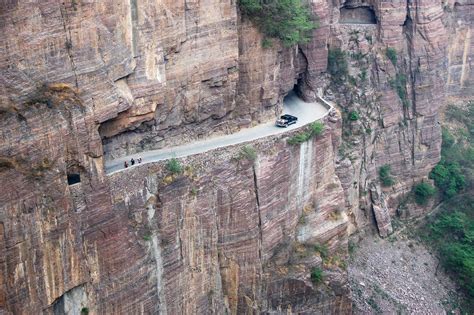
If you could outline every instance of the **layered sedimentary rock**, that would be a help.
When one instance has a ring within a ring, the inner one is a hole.
[[[85,307],[97,313],[208,313],[270,311],[349,312],[350,306],[344,272],[338,267],[328,267],[324,285],[313,284],[308,276],[312,267],[323,267],[312,246],[326,242],[332,255],[345,256],[347,218],[343,212],[342,188],[335,173],[333,159],[340,134],[340,125],[327,122],[325,134],[300,146],[288,146],[286,136],[264,139],[253,144],[259,157],[253,162],[243,155],[240,147],[222,149],[183,160],[184,173],[180,175],[169,174],[162,163],[148,164],[109,176],[100,181],[83,177],[80,183],[64,187],[65,173],[55,170],[60,160],[44,166],[32,174],[4,163],[3,175],[9,176],[9,185],[1,204],[10,210],[3,213],[6,275],[3,288],[4,311],[31,313],[40,307],[46,312],[60,312],[72,306]],[[15,202],[15,192],[27,181],[36,182],[38,190],[24,196],[20,205]],[[17,212],[15,219],[6,217]],[[67,188],[53,195],[61,187]]]
[[[326,244],[333,260],[346,256],[348,234],[376,221],[382,236],[391,232],[390,218],[413,183],[424,178],[439,158],[440,132],[437,113],[447,94],[453,98],[470,98],[471,10],[469,1],[312,1],[310,5],[320,24],[309,44],[284,49],[277,41],[271,49],[261,48],[262,34],[244,17],[240,16],[235,1],[40,1],[4,1],[0,6],[0,135],[0,311],[16,313],[58,313],[87,308],[96,313],[190,313],[296,312],[349,313],[345,270],[315,254],[314,245]],[[325,122],[328,130],[320,137],[296,146],[286,145],[286,135],[255,142],[258,158],[253,162],[241,156],[239,146],[184,159],[185,171],[180,177],[167,174],[162,163],[146,165],[109,176],[104,173],[104,160],[124,154],[168,146],[203,137],[232,132],[273,118],[281,109],[282,98],[295,86],[300,96],[313,101],[320,90],[339,107],[345,122]],[[326,74],[328,49],[342,48],[349,60],[349,76],[337,83]],[[390,164],[396,185],[382,188],[377,178],[380,166]],[[312,283],[309,275],[312,268],[324,268],[325,284]],[[395,65],[386,57],[386,47],[395,49],[397,57]],[[68,176],[80,175],[80,184],[68,185]],[[359,113],[359,120],[348,120],[351,110]]]
[[[381,235],[386,235],[391,232],[390,216],[394,215],[400,202],[410,191],[413,183],[423,178],[438,161],[440,149],[440,129],[438,119],[438,109],[445,104],[446,92],[446,58],[448,47],[448,30],[444,22],[447,13],[441,4],[430,1],[347,1],[339,3],[345,7],[373,10],[377,24],[358,23],[332,24],[331,49],[340,48],[345,54],[349,65],[347,77],[337,84],[331,83],[328,93],[346,113],[346,124],[344,130],[338,172],[345,190],[348,205],[352,210],[353,222],[360,227],[371,222],[374,215]],[[391,187],[381,187],[378,181],[378,171],[384,165],[389,165],[396,184]],[[344,11],[333,10],[333,18],[337,20]],[[357,118],[350,120],[350,113],[357,113]]]
[[[474,92],[473,89],[472,53],[474,50],[472,37],[473,9],[474,4],[473,0],[457,1],[450,0],[445,2],[444,7],[446,13],[445,21],[450,33],[449,39],[448,58],[447,89],[449,100],[455,102],[461,99],[471,99]]]

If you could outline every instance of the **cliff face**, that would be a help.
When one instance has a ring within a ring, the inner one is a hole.
[[[13,169],[3,170],[10,173],[8,197],[5,204],[3,249],[7,258],[4,264],[7,272],[3,284],[4,307],[13,313],[34,312],[40,307],[46,312],[62,312],[70,305],[89,308],[97,313],[222,313],[226,311],[233,313],[287,310],[299,311],[348,312],[350,308],[345,272],[337,266],[324,265],[312,248],[318,244],[327,244],[332,257],[342,259],[347,255],[347,217],[343,211],[342,188],[335,173],[333,160],[340,133],[340,123],[326,122],[326,133],[300,146],[287,146],[287,135],[263,139],[253,144],[258,155],[254,162],[242,155],[241,146],[233,147],[191,157],[182,161],[185,170],[182,175],[170,175],[164,168],[164,163],[148,164],[103,178],[105,181],[86,180],[71,186],[64,186],[64,173],[59,173],[57,180],[45,170],[37,177]],[[38,190],[22,198],[20,202],[14,201],[15,190],[28,181],[36,182]],[[309,276],[312,267],[325,268],[325,285],[314,285]],[[50,192],[67,187],[53,196]]]
[[[287,147],[285,138],[272,138],[253,143],[259,157],[253,162],[242,156],[239,147],[224,149],[183,160],[184,176],[167,175],[161,165],[156,164],[114,175],[110,179],[115,212],[128,216],[126,229],[137,242],[136,246],[147,259],[145,275],[149,278],[140,290],[142,296],[151,296],[160,302],[160,311],[170,313],[222,313],[225,309],[231,313],[244,313],[282,310],[307,311],[317,309],[331,311],[344,310],[349,307],[344,279],[336,267],[334,276],[329,276],[330,286],[339,287],[339,293],[329,292],[322,286],[314,286],[309,278],[310,267],[321,266],[321,260],[313,255],[312,244],[331,242],[333,252],[341,249],[347,240],[343,232],[348,220],[344,215],[331,221],[328,217],[342,206],[342,201],[337,196],[342,192],[331,158],[335,153],[331,141],[334,135],[329,129],[324,136],[301,147]],[[102,306],[122,304],[110,295],[103,298]],[[299,221],[304,209],[308,212],[305,222]],[[309,251],[306,255],[298,253],[301,249]],[[296,236],[300,241],[299,246],[294,243]],[[331,184],[333,188],[327,193],[327,186]],[[330,205],[325,200],[337,200]],[[120,291],[127,292],[129,288],[123,287]]]
[[[295,75],[303,61],[293,50],[263,51],[260,44],[262,37],[248,23],[240,24],[235,3],[218,1],[202,3],[190,1],[140,2],[135,1],[105,2],[66,1],[58,4],[54,1],[43,1],[37,4],[10,2],[2,8],[3,54],[1,62],[2,73],[2,94],[6,102],[20,103],[31,99],[42,84],[54,82],[66,83],[78,89],[87,111],[84,118],[98,125],[107,158],[186,141],[216,133],[226,133],[251,124],[275,114],[275,107],[285,93],[292,89]]]
[[[451,14],[442,4],[431,1],[347,1],[342,4],[350,13],[333,11],[333,18],[345,20],[351,23],[332,24],[330,46],[341,48],[346,54],[348,65],[348,76],[341,83],[331,83],[327,93],[347,112],[343,135],[344,139],[337,170],[344,188],[354,224],[359,228],[371,222],[374,216],[381,235],[385,236],[391,232],[390,217],[397,211],[399,215],[419,215],[423,210],[408,204],[402,207],[414,183],[424,178],[439,159],[441,138],[437,110],[445,103],[447,70],[446,61],[449,27],[445,20],[451,18]],[[378,181],[380,167],[388,165],[396,183],[391,187],[382,187]],[[376,17],[368,20],[371,14]]]
[[[449,100],[455,102],[461,99],[471,99],[473,94],[473,84],[472,60],[473,43],[471,34],[472,30],[473,16],[472,8],[474,2],[470,0],[458,1],[451,1],[446,1],[444,8],[447,13],[445,18],[445,22],[449,30],[448,64],[447,83],[447,89]]]
[[[346,256],[348,234],[369,224],[374,216],[382,236],[391,232],[390,217],[414,182],[424,177],[439,158],[440,132],[437,113],[445,98],[470,98],[471,2],[465,1],[312,1],[311,6],[320,23],[310,43],[301,47],[262,49],[262,35],[244,18],[240,17],[234,1],[131,1],[40,1],[33,3],[6,0],[0,7],[0,136],[0,267],[0,310],[16,313],[60,312],[87,307],[97,313],[198,313],[287,312],[350,312],[345,272],[338,264],[323,262],[312,248],[322,243],[328,245],[332,263]],[[254,162],[239,157],[240,147],[228,148],[184,159],[187,168],[183,176],[168,176],[159,162],[109,176],[104,174],[103,161],[118,156],[232,131],[271,119],[281,110],[281,100],[295,86],[300,95],[313,101],[319,88],[341,108],[343,122],[326,122],[327,130],[322,136],[298,146],[287,146],[284,136],[254,142],[258,157]],[[328,49],[338,47],[347,52],[350,76],[337,83],[326,74]],[[388,163],[397,181],[394,187],[382,188],[377,180],[379,167]],[[308,277],[312,268],[324,268],[326,285],[314,285]],[[396,49],[398,62],[392,63],[386,56],[386,46]],[[81,183],[69,186],[66,175],[80,174]],[[346,118],[352,110],[361,116],[355,122]]]

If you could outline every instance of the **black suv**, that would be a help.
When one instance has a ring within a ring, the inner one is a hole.
[[[296,123],[298,118],[294,116],[287,114],[283,115],[276,121],[276,126],[282,127],[286,127],[292,124],[294,124]]]

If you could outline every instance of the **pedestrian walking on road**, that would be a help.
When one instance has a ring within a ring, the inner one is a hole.
[[[142,158],[140,156],[138,159],[138,160],[139,165],[142,161]]]
[[[135,161],[132,157],[131,161],[131,165],[134,165],[135,163]]]
[[[124,167],[127,168],[128,168],[128,164],[126,160],[124,163]]]

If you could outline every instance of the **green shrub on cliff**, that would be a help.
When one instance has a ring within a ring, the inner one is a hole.
[[[300,144],[309,140],[310,138],[311,140],[311,134],[307,132],[304,132],[297,134],[289,139],[287,140],[288,144],[293,145]]]
[[[309,126],[305,128],[305,131],[298,133],[287,140],[287,143],[291,145],[297,145],[305,142],[315,137],[319,136],[324,132],[325,126],[322,122],[318,121],[317,121],[310,124],[309,125]]]
[[[445,199],[448,199],[454,196],[465,187],[465,178],[462,172],[460,165],[456,162],[449,162],[443,158],[433,169],[430,173],[429,177],[434,180],[435,184],[441,191]]]
[[[310,10],[308,6],[303,4],[302,0],[239,0],[239,6],[242,13],[247,16],[257,25],[264,35],[271,37],[280,39],[284,45],[288,47],[300,43],[307,43],[310,39],[312,31],[318,25],[312,19]]]
[[[182,171],[182,167],[180,163],[176,158],[171,158],[166,164],[166,169],[173,174],[180,174]]]
[[[447,149],[451,148],[455,144],[455,140],[454,136],[450,133],[448,129],[444,127],[442,127],[442,147],[443,149]]]
[[[387,57],[391,62],[395,67],[397,63],[397,53],[395,49],[390,47],[389,46],[386,50],[386,55]]]
[[[427,203],[428,199],[429,199],[436,193],[436,189],[431,185],[430,184],[425,182],[422,182],[414,186],[413,190],[415,198],[416,203],[420,204],[418,205],[423,205]]]
[[[474,102],[469,102],[464,106],[448,106],[446,113],[446,117],[451,123],[451,132],[446,128],[442,128],[442,141],[441,160],[433,169],[430,173],[429,177],[434,180],[435,184],[441,192],[444,200],[448,199],[453,197],[464,190],[471,189],[474,185]]]
[[[314,136],[318,136],[322,134],[324,130],[324,125],[323,123],[318,121],[319,122],[314,122],[310,124],[311,134]]]
[[[249,145],[246,145],[240,150],[239,155],[239,159],[246,159],[250,161],[255,161],[257,157],[257,153],[254,147]]]
[[[442,128],[442,140],[441,161],[434,167],[429,176],[434,180],[435,184],[442,194],[441,197],[443,201],[439,211],[432,216],[421,230],[422,238],[430,244],[439,254],[441,264],[455,280],[467,295],[466,309],[460,313],[465,314],[474,314],[474,199],[472,191],[474,186],[474,102],[469,102],[463,106],[447,106],[446,115],[450,129]]]
[[[328,258],[329,254],[329,251],[327,246],[323,244],[315,244],[314,247],[315,252],[319,253],[320,257],[324,260]]]
[[[313,267],[310,274],[312,283],[316,285],[322,282],[323,280],[323,273],[322,269],[317,267]]]
[[[390,173],[391,169],[392,168],[388,165],[384,165],[380,168],[379,173],[379,177],[383,186],[387,187],[392,186],[395,182]]]
[[[357,121],[360,117],[359,113],[356,111],[351,111],[348,116],[349,120],[352,121]]]
[[[407,83],[407,79],[405,75],[403,74],[397,73],[395,79],[390,79],[389,83],[392,88],[396,90],[397,94],[402,102],[403,106],[406,108],[410,107],[409,106],[409,102],[408,100],[406,87]]]
[[[464,195],[450,200],[442,205],[441,212],[437,214],[422,228],[421,233],[423,239],[436,249],[438,250],[441,264],[456,281],[471,300],[466,307],[471,312],[461,312],[464,314],[471,314],[474,309],[474,197]]]

